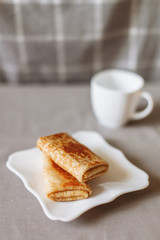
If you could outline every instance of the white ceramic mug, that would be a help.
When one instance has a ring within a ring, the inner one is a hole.
[[[137,74],[128,71],[112,69],[110,70],[105,70],[95,74],[91,80],[91,102],[94,113],[99,123],[105,127],[116,128],[120,127],[124,125],[131,120],[137,120],[142,119],[149,115],[153,108],[153,100],[150,94],[147,92],[142,91],[144,84],[144,79]],[[146,99],[147,105],[145,109],[141,111],[136,111],[140,98]]]

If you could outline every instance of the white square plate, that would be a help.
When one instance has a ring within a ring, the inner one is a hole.
[[[71,135],[77,140],[88,147],[105,160],[109,163],[109,169],[107,173],[100,177],[89,182],[93,191],[92,195],[87,199],[77,201],[65,202],[55,202],[51,200],[46,197],[45,192],[43,180],[42,168],[41,153],[37,148],[34,148],[14,153],[9,156],[7,163],[7,167],[19,177],[23,182],[26,188],[37,198],[41,205],[47,217],[53,220],[70,221],[76,218],[88,210],[96,206],[107,203],[112,201],[122,194],[146,188],[149,184],[148,175],[143,171],[138,168],[128,161],[122,152],[108,144],[102,136],[96,132],[90,131],[80,131]]]

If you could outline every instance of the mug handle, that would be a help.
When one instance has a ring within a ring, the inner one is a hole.
[[[146,99],[147,103],[148,103],[145,109],[141,111],[135,112],[132,117],[132,120],[138,120],[142,119],[146,117],[150,114],[152,110],[154,105],[152,97],[148,92],[142,92],[140,97],[141,97],[145,99]]]

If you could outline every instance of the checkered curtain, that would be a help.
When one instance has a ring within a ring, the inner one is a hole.
[[[140,74],[144,77],[146,81],[159,81],[160,59],[160,0],[51,0],[0,0],[0,82],[17,83],[70,83],[89,82],[93,74],[98,71],[105,68],[118,68],[131,70]]]

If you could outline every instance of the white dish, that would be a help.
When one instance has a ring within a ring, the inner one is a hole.
[[[98,178],[91,181],[90,182],[93,192],[91,196],[87,199],[77,201],[67,202],[55,202],[50,200],[46,197],[43,183],[42,168],[41,153],[39,149],[34,148],[14,153],[9,156],[7,163],[7,167],[19,177],[23,182],[25,186],[39,201],[47,217],[53,220],[70,221],[76,218],[88,210],[96,206],[107,203],[112,201],[122,194],[143,189],[149,185],[148,176],[145,172],[141,170],[128,161],[122,152],[108,144],[102,136],[96,132],[88,131],[80,131],[73,134],[72,136],[80,142],[87,146],[104,159],[109,163],[109,168],[108,172],[104,175]]]

